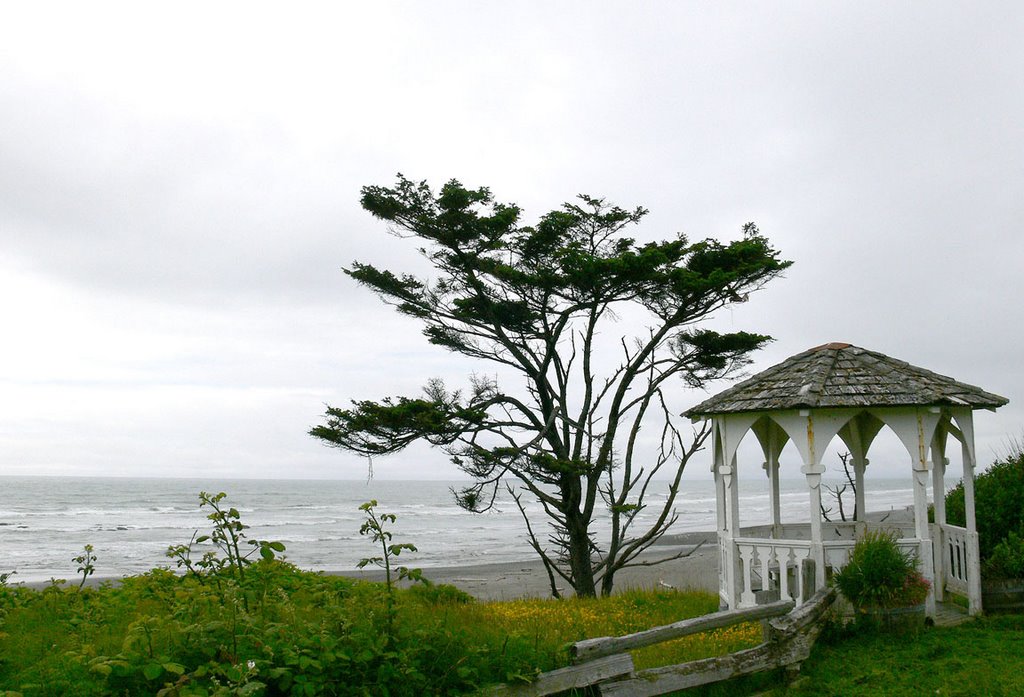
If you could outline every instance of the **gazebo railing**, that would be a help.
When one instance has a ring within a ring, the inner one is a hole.
[[[837,570],[845,566],[849,561],[850,554],[855,544],[856,540],[832,540],[823,542],[825,561],[827,566]],[[897,545],[900,550],[918,560],[919,565],[921,545],[922,540],[918,538],[906,537],[897,540]]]
[[[938,547],[942,556],[942,563],[946,588],[954,592],[965,595],[969,595],[969,570],[972,566],[971,560],[977,558],[978,550],[977,534],[972,535],[964,528],[947,524],[935,526],[940,534]]]
[[[749,606],[757,603],[756,590],[769,591],[779,591],[779,600],[792,600],[801,605],[804,597],[811,594],[804,591],[806,582],[803,572],[803,562],[811,556],[811,542],[807,540],[788,540],[749,537],[734,539],[740,563],[740,606]]]
[[[802,539],[782,539],[751,537],[741,537],[733,540],[739,566],[737,582],[739,607],[749,607],[768,600],[793,600],[798,606],[816,590],[814,573],[805,573],[805,561],[812,558],[812,541]],[[824,540],[822,545],[826,567],[838,570],[848,563],[856,538]],[[904,537],[897,540],[898,548],[919,559],[922,540],[914,537]],[[768,597],[758,598],[758,592],[770,591]],[[728,558],[723,549],[723,563]]]

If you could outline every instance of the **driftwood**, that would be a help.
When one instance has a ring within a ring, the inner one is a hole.
[[[834,589],[824,589],[815,594],[810,601],[788,615],[769,621],[769,640],[754,648],[720,657],[716,657],[665,667],[636,672],[627,679],[600,685],[602,696],[637,697],[653,696],[729,679],[743,675],[797,665],[806,659],[820,630],[820,619],[835,598]]]
[[[654,696],[752,673],[784,667],[793,668],[806,659],[822,625],[822,617],[835,599],[835,590],[829,588],[820,590],[806,603],[795,609],[792,601],[782,601],[752,608],[724,611],[620,637],[604,637],[577,642],[569,649],[576,665],[542,674],[533,682],[520,685],[500,685],[482,693],[494,697],[538,697],[574,688],[599,685],[601,695],[632,697]],[[623,652],[709,630],[754,620],[766,620],[766,641],[754,648],[727,655],[642,671],[634,671],[631,655]]]
[[[490,697],[540,697],[572,689],[596,684],[609,679],[629,675],[633,672],[634,667],[632,657],[628,654],[620,654],[600,658],[584,665],[573,666],[543,673],[534,682],[512,685],[502,684],[481,693]]]
[[[784,615],[792,610],[796,604],[792,601],[781,601],[747,609],[729,610],[710,614],[620,637],[604,637],[585,640],[575,643],[570,648],[570,656],[574,664],[581,663],[602,656],[620,653],[710,630],[724,627],[743,622],[759,620]]]

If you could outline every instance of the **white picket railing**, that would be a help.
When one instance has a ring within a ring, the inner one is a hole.
[[[808,540],[780,539],[745,537],[734,540],[739,566],[739,607],[747,607],[757,604],[757,591],[778,591],[780,600],[794,600],[798,606],[818,588],[814,587],[814,576],[803,572],[805,560],[812,557],[812,543]],[[856,538],[826,540],[822,543],[825,565],[833,570],[838,570],[847,564]],[[921,539],[912,537],[904,537],[897,541],[898,548],[920,560]],[[721,551],[724,564],[726,559],[725,549]]]
[[[857,540],[831,540],[823,543],[826,566],[830,567],[834,570],[840,569],[848,563],[850,554]],[[921,540],[918,538],[906,537],[897,539],[897,546],[905,554],[920,561]]]
[[[741,582],[740,603],[742,607],[756,604],[755,587],[755,576],[760,579],[760,590],[779,590],[780,600],[793,600],[799,605],[803,603],[803,598],[810,595],[804,587],[803,561],[810,557],[811,543],[805,540],[782,540],[766,538],[737,538],[735,542],[741,569]]]
[[[972,536],[965,528],[946,524],[938,526],[941,532],[941,543],[940,547],[943,551],[943,564],[946,588],[952,591],[967,595],[969,591],[969,570],[971,566],[971,561],[978,552],[977,534]]]

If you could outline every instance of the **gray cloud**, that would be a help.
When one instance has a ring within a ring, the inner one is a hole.
[[[673,3],[604,9],[585,4],[478,7],[441,3],[411,7],[381,3],[359,10],[203,9],[209,16],[160,16],[136,6],[111,14],[69,6],[58,20],[26,7],[0,29],[0,271],[9,341],[0,350],[0,387],[18,399],[2,411],[3,471],[160,472],[362,476],[364,464],[319,447],[304,435],[327,401],[413,392],[432,374],[455,380],[477,368],[426,345],[414,324],[393,316],[339,271],[354,259],[427,273],[408,241],[397,240],[357,207],[360,185],[390,182],[396,170],[439,184],[449,177],[492,187],[499,199],[517,201],[534,217],[583,191],[653,211],[638,236],[731,236],[753,219],[795,265],[785,279],[716,318],[720,326],[768,332],[779,340],[757,358],[756,370],[824,341],[848,340],[1009,396],[1010,406],[978,418],[980,451],[992,450],[1021,430],[1024,389],[1016,348],[1021,342],[1020,168],[1024,15],[1013,2],[976,7],[874,4],[693,6]],[[451,475],[451,471],[425,451],[392,464],[395,476]],[[681,409],[704,397],[679,390]]]

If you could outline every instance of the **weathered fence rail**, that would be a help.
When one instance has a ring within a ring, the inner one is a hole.
[[[573,645],[569,651],[574,665],[539,675],[532,683],[494,686],[483,693],[492,697],[540,697],[576,688],[598,686],[601,695],[628,697],[654,696],[762,671],[795,666],[806,659],[822,625],[822,617],[835,598],[835,590],[829,588],[818,591],[808,602],[794,609],[793,601],[782,601],[752,608],[719,612],[620,637],[606,637],[584,640]],[[727,655],[658,668],[636,671],[628,651],[714,629],[756,620],[766,620],[766,637],[763,643],[754,648]]]
[[[572,662],[576,664],[599,657],[632,650],[702,632],[725,627],[744,622],[753,621],[784,615],[793,610],[795,606],[794,601],[781,601],[752,608],[722,611],[694,618],[620,637],[605,637],[583,640],[572,645],[570,655]]]

